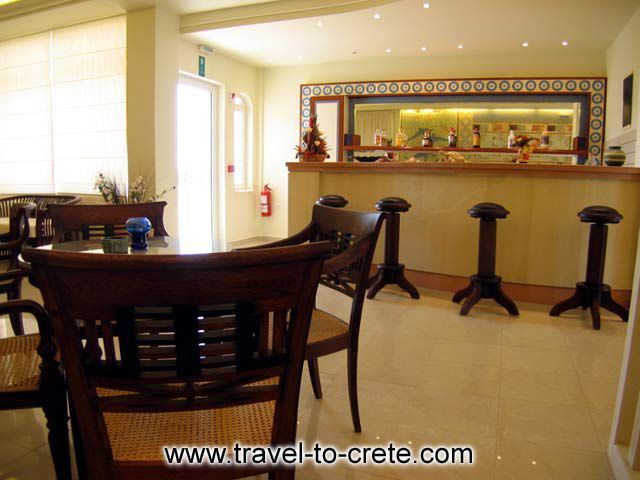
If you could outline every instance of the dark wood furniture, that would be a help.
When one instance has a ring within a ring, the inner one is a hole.
[[[34,316],[37,322],[40,334],[22,335],[0,339],[0,410],[8,410],[28,408],[42,408],[46,417],[49,445],[57,480],[71,480],[71,471],[67,421],[66,387],[56,356],[56,347],[52,339],[49,320],[43,308],[35,302],[27,300],[13,300],[5,303],[0,303],[0,315],[12,315],[28,313]],[[7,274],[0,274],[1,283]]]
[[[319,198],[316,202],[316,204],[321,205],[337,208],[344,208],[349,202],[343,196],[337,195],[326,195]]]
[[[317,358],[347,349],[348,388],[353,426],[356,432],[361,432],[361,424],[359,412],[357,384],[357,368],[359,335],[363,306],[371,264],[383,218],[381,214],[350,211],[316,204],[313,208],[311,221],[304,229],[288,238],[254,248],[262,249],[300,244],[305,242],[330,241],[333,247],[331,258],[325,262],[320,283],[352,298],[350,317],[348,323],[320,309],[314,307],[306,354],[313,391],[316,398],[323,398]]]
[[[404,274],[404,264],[399,263],[399,236],[400,212],[406,212],[411,208],[411,204],[404,199],[396,197],[388,197],[380,200],[376,203],[376,209],[384,213],[385,225],[385,239],[384,262],[377,266],[378,269],[376,275],[369,280],[369,290],[367,298],[373,299],[378,292],[386,285],[395,284],[409,293],[412,298],[419,299],[420,295],[417,289],[408,280]]]
[[[116,235],[128,235],[124,226],[127,219],[135,217],[147,217],[152,222],[153,236],[167,236],[163,221],[164,210],[166,203],[165,201],[149,203],[113,205],[50,205],[49,212],[53,220],[54,234],[53,243],[72,240],[99,238]]]
[[[324,258],[331,252],[331,244],[323,242],[280,249],[191,255],[127,255],[78,253],[48,248],[24,250],[23,258],[30,263],[52,318],[53,329],[60,348],[82,445],[89,480],[119,479],[203,478],[202,468],[176,468],[165,465],[163,445],[232,445],[235,441],[248,445],[291,444],[295,441],[300,380],[312,309]],[[294,479],[293,467],[221,465],[210,471],[211,477],[231,479],[269,472],[270,480]],[[83,345],[80,328],[86,332],[86,341]],[[269,341],[269,331],[273,331],[273,341]]]
[[[478,256],[478,274],[471,276],[469,285],[455,294],[452,301],[457,303],[466,298],[459,315],[466,315],[473,306],[482,298],[491,298],[506,309],[510,315],[519,315],[516,304],[503,292],[501,284],[501,277],[495,274],[496,244],[496,219],[505,219],[509,213],[503,206],[493,203],[480,203],[471,208],[468,212],[471,217],[480,219],[479,249]]]
[[[618,224],[624,217],[615,209],[605,206],[589,206],[577,213],[581,222],[591,223],[589,237],[588,255],[585,282],[577,282],[574,294],[569,298],[555,305],[550,312],[550,316],[558,316],[566,310],[580,307],[585,310],[589,308],[591,312],[593,329],[599,330],[601,325],[600,314],[600,306],[621,317],[624,322],[628,321],[629,312],[626,308],[614,301],[611,295],[611,287],[603,282],[608,230],[607,224]]]
[[[0,280],[0,294],[6,294],[8,300],[17,300],[21,298],[22,282],[24,274],[18,271],[18,258],[24,246],[29,238],[30,232],[29,219],[38,207],[33,203],[22,203],[16,202],[11,206],[10,213],[10,231],[4,235],[0,235],[0,260],[6,260],[8,265],[7,272]],[[16,335],[24,335],[22,319],[22,315],[20,311],[16,311],[9,314],[11,326]]]
[[[31,232],[35,239],[34,243],[38,246],[50,243],[53,237],[53,227],[48,210],[48,205],[65,204],[75,204],[81,201],[80,196],[70,195],[46,194],[25,194],[21,195],[16,195],[0,199],[0,217],[9,217],[13,205],[17,203],[36,203],[37,209],[30,214],[30,218],[35,218],[35,232]]]

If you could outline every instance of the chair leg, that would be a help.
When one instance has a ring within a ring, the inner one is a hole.
[[[463,316],[467,315],[470,310],[482,297],[482,290],[479,285],[475,285],[472,292],[462,306],[459,314]]]
[[[600,330],[601,326],[600,311],[600,306],[597,300],[595,299],[594,299],[590,307],[591,308],[591,312],[593,329],[598,330]]]
[[[360,419],[358,398],[357,381],[357,369],[358,353],[357,348],[348,348],[348,386],[350,404],[353,426],[356,433],[362,432]]]
[[[10,322],[14,335],[24,335],[23,317],[21,312],[14,313],[10,313],[9,316]],[[7,292],[7,296],[8,300],[19,300],[21,297],[21,288],[22,280],[20,279],[12,283],[9,291]]]
[[[584,306],[581,292],[578,290],[576,290],[573,295],[569,298],[556,304],[551,310],[549,314],[551,316],[558,316],[562,313],[568,310]]]
[[[473,289],[473,283],[470,283],[469,285],[455,293],[452,299],[453,303],[458,303],[463,299],[467,297],[472,293]]]
[[[47,421],[49,446],[57,480],[71,480],[71,463],[67,421],[68,421],[66,400],[64,396],[67,393],[63,391],[60,395],[56,395],[56,397],[60,396],[63,398],[49,399],[43,408]]]
[[[285,468],[279,468],[268,473],[268,480],[295,480],[295,468],[291,467]]]
[[[368,290],[367,297],[369,299],[373,299],[376,295],[387,283],[387,282],[384,276],[378,272],[375,277],[371,285]]]
[[[624,307],[616,302],[612,297],[610,291],[603,291],[601,298],[601,306],[605,309],[619,316],[623,321],[627,322],[629,314],[628,310]]]
[[[310,377],[312,388],[316,399],[321,399],[323,396],[320,377],[319,374],[319,367],[317,358],[312,358],[307,360]]]
[[[76,468],[79,480],[88,480],[88,472],[85,460],[84,451],[74,408],[71,398],[69,402],[71,425],[75,459],[76,463]]]
[[[494,299],[495,301],[506,309],[510,315],[514,316],[518,316],[519,312],[517,307],[515,303],[504,293],[501,286],[498,286]]]

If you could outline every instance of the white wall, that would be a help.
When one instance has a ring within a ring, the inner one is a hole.
[[[240,62],[215,52],[212,56],[205,56],[205,77],[220,84],[220,113],[224,121],[222,142],[219,157],[220,198],[224,201],[221,214],[226,233],[226,241],[230,242],[260,235],[260,215],[258,209],[261,176],[260,159],[261,150],[260,145],[262,122],[261,72],[257,68]],[[232,173],[227,173],[227,165],[233,164],[233,113],[229,99],[230,93],[242,93],[249,97],[253,106],[253,128],[254,132],[253,145],[253,191],[236,192],[234,186],[234,178]],[[179,67],[181,71],[197,75],[199,53],[196,45],[181,39],[179,46]]]
[[[287,177],[286,162],[294,161],[294,147],[299,137],[299,103],[300,85],[304,83],[326,82],[445,78],[539,76],[605,76],[605,56],[597,51],[589,54],[573,55],[569,50],[567,54],[522,57],[518,56],[436,57],[387,59],[373,61],[367,60],[330,64],[266,69],[264,73],[264,117],[263,142],[264,181],[272,184],[274,188],[274,215],[262,222],[262,234],[269,236],[285,236],[287,232]]]
[[[640,7],[630,19],[606,52],[606,61],[608,82],[607,87],[606,133],[605,140],[607,145],[618,144],[623,145],[628,154],[627,162],[640,166],[640,138],[637,134],[640,110]],[[634,73],[632,122],[629,126],[622,128],[622,82],[630,73]]]

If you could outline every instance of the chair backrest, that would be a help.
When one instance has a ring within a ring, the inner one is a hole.
[[[53,221],[54,234],[53,243],[73,240],[99,238],[127,233],[124,226],[127,219],[134,217],[147,217],[152,222],[153,236],[167,236],[163,221],[164,210],[166,201],[149,203],[114,205],[49,205],[48,211]]]
[[[104,412],[171,412],[220,408],[275,400],[275,418],[272,431],[272,443],[292,443],[295,438],[300,378],[313,303],[324,258],[330,253],[330,244],[323,242],[285,248],[200,255],[166,255],[162,256],[85,254],[27,248],[22,255],[30,262],[52,320],[55,336],[59,344],[82,437],[90,468],[107,469],[111,456],[110,445],[103,416]],[[119,394],[100,397],[95,390],[100,387],[116,390]],[[267,341],[270,331],[284,342]],[[81,328],[86,332],[86,343],[82,342]],[[269,378],[271,383],[254,385]]]
[[[324,206],[315,204],[313,208],[312,217],[312,241],[328,240],[332,245],[332,259],[326,262],[321,283],[340,292],[353,297],[359,289],[363,299],[367,286],[371,264],[377,241],[383,220],[383,214],[376,212],[360,212]]]
[[[23,194],[21,195],[16,195],[0,199],[0,217],[8,217],[12,205],[19,203],[36,203],[38,211],[46,209],[51,204],[74,204],[80,202],[80,197],[73,195],[45,194]],[[36,216],[34,211],[32,216]]]
[[[17,260],[23,246],[29,238],[30,232],[29,217],[35,212],[37,208],[36,204],[28,202],[22,203],[12,203],[10,210],[9,222],[10,232],[0,242],[0,260],[5,259],[9,259],[9,269],[17,268],[18,264]]]

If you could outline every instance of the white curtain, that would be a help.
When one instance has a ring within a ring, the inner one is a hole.
[[[49,192],[53,191],[52,168],[50,62],[50,33],[43,33],[0,43],[0,193]]]
[[[47,192],[95,193],[92,186],[98,170],[116,178],[123,183],[127,182],[126,113],[126,18],[121,16],[8,41],[0,42],[0,193]]]
[[[361,144],[366,146],[370,145],[374,145],[374,136],[376,129],[384,129],[388,138],[395,140],[395,135],[399,126],[399,110],[381,110],[379,111],[357,111],[355,118],[354,132],[361,135]]]
[[[93,193],[93,182],[99,170],[127,184],[126,108],[126,17],[116,17],[109,19],[52,31],[52,80],[54,179],[57,192]]]

